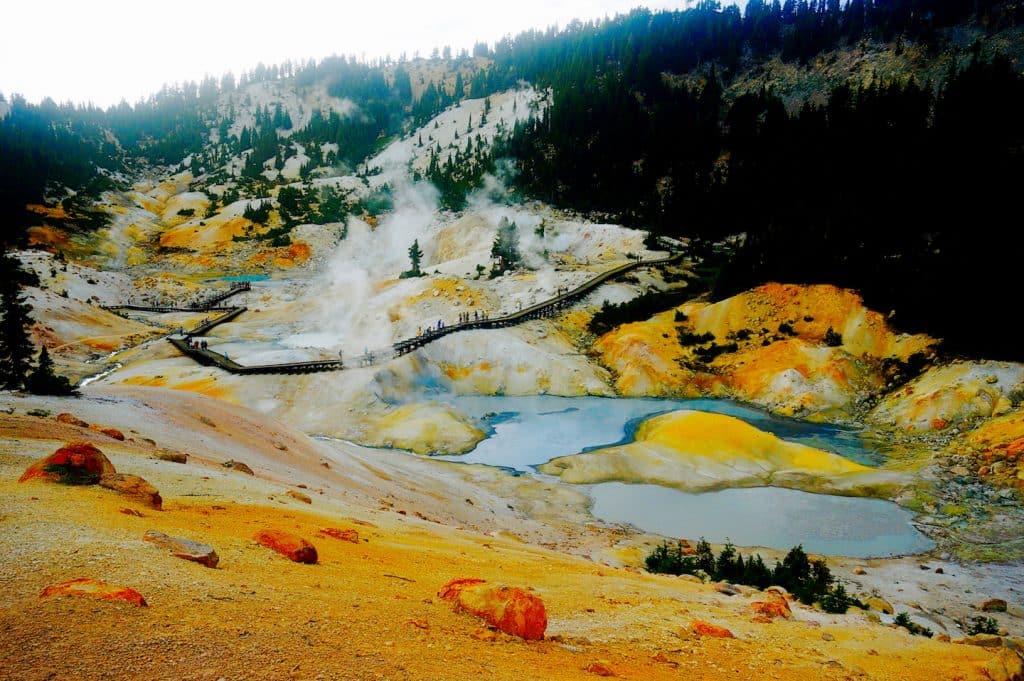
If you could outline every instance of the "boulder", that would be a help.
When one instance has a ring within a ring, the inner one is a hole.
[[[992,598],[981,603],[978,607],[981,610],[985,612],[1006,612],[1007,608],[1007,603],[1004,599]]]
[[[320,534],[330,537],[353,543],[359,543],[360,539],[357,531],[353,529],[325,528],[319,531]]]
[[[24,482],[31,479],[38,478],[69,484],[97,484],[103,476],[116,474],[114,466],[100,450],[90,443],[84,442],[73,442],[65,445],[50,455],[33,463],[20,477],[19,482]]]
[[[89,423],[69,413],[61,413],[54,418],[59,422],[84,428],[89,428]]]
[[[158,460],[182,464],[187,463],[188,455],[184,453],[174,452],[162,452],[157,455]]]
[[[439,597],[455,604],[456,609],[465,611],[483,619],[493,626],[504,632],[529,640],[539,640],[543,639],[547,624],[547,619],[545,607],[541,599],[533,594],[518,587],[488,585],[483,579],[463,578],[453,580],[444,585],[438,592]]]
[[[285,493],[289,496],[303,503],[307,504],[311,504],[312,502],[311,498],[307,495],[303,493],[294,490],[290,490]]]
[[[101,600],[122,601],[127,602],[139,607],[146,607],[147,603],[140,593],[130,588],[111,585],[101,581],[85,578],[80,578],[44,588],[40,594],[40,598],[46,598],[58,596],[80,596],[93,598]]]
[[[879,597],[872,597],[865,599],[864,603],[872,610],[886,614],[894,614],[894,607],[886,600]]]
[[[294,534],[276,530],[262,530],[255,535],[255,540],[261,545],[277,552],[295,562],[310,564],[315,564],[318,559],[317,549],[306,540]]]
[[[858,566],[853,569],[852,574],[860,576],[860,575],[864,575],[866,574],[866,570],[862,567]]]
[[[732,632],[728,629],[699,620],[696,620],[691,623],[691,631],[699,636],[705,636],[717,638],[735,638]]]
[[[768,600],[762,601],[755,601],[750,604],[750,608],[755,614],[764,616],[770,619],[779,618],[792,619],[792,611],[785,597],[774,593]]]
[[[162,510],[162,499],[160,494],[154,486],[139,476],[128,474],[116,474],[103,476],[98,483],[102,486],[134,499],[156,510]]]
[[[249,466],[244,463],[239,461],[230,460],[221,465],[227,468],[241,472],[250,475],[254,475],[253,470]]]
[[[219,557],[214,549],[208,545],[188,539],[172,537],[154,530],[149,530],[143,536],[144,540],[160,547],[168,549],[173,556],[198,563],[210,568],[215,568],[219,562]]]

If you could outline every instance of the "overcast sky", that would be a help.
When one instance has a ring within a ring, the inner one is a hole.
[[[527,29],[615,15],[636,7],[683,9],[685,0],[438,0],[402,3],[394,0],[288,0],[239,2],[235,0],[29,0],[6,3],[0,14],[4,28],[0,38],[0,93],[20,93],[33,102],[48,96],[57,101],[91,102],[106,107],[125,99],[132,103],[155,92],[164,83],[201,79],[207,73],[218,77],[229,69],[237,75],[261,62],[268,64],[334,54],[355,55],[369,59],[402,54],[428,56],[434,47],[470,48],[477,40],[492,44],[500,37]]]

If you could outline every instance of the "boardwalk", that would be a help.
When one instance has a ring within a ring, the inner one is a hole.
[[[242,365],[213,350],[195,347],[184,338],[168,338],[179,351],[202,365],[216,366],[228,372],[238,374],[291,374],[333,371],[360,366],[371,366],[410,352],[449,334],[467,330],[503,328],[535,319],[550,317],[584,297],[602,284],[636,268],[671,264],[682,259],[684,253],[676,253],[668,257],[652,260],[630,262],[597,275],[580,286],[555,297],[505,316],[475,320],[425,331],[422,335],[399,341],[385,348],[377,349],[348,360],[325,360],[255,365]],[[249,290],[248,282],[234,285],[227,291],[204,301],[198,305],[185,308],[164,308],[129,306],[110,307],[111,310],[136,310],[156,312],[223,312],[220,316],[210,318],[186,332],[189,337],[196,339],[217,326],[235,318],[246,311],[245,307],[223,307],[217,305],[235,294]]]

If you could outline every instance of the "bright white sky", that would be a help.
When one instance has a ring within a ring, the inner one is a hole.
[[[206,73],[218,77],[229,70],[237,75],[261,62],[269,65],[291,59],[320,58],[333,54],[354,55],[369,59],[402,54],[428,56],[434,47],[451,46],[454,54],[480,40],[491,45],[503,36],[527,29],[615,15],[641,5],[656,9],[683,9],[687,0],[423,0],[405,3],[395,0],[276,0],[173,0],[162,2],[131,0],[31,0],[6,3],[0,13],[5,29],[0,37],[0,94],[20,93],[33,102],[48,96],[57,101],[89,102],[105,107],[125,99],[132,103],[157,91],[162,84],[201,79]]]

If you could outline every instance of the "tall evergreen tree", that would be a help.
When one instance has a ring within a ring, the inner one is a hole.
[[[23,386],[28,373],[33,352],[33,345],[29,336],[28,328],[31,324],[30,308],[25,302],[20,286],[25,280],[25,273],[21,270],[20,263],[16,258],[8,253],[3,253],[0,257],[0,315],[0,389],[18,390]]]
[[[423,256],[423,253],[418,244],[418,239],[413,241],[413,243],[408,252],[411,264],[410,272],[412,276],[421,276],[420,264]]]
[[[58,375],[54,372],[54,364],[45,345],[40,352],[37,366],[25,380],[25,387],[30,393],[48,395],[68,395],[77,394],[77,390],[66,377]]]

